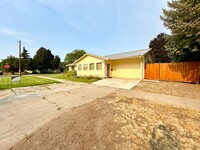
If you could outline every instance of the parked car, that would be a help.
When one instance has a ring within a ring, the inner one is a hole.
[[[0,70],[0,75],[3,75],[3,71]]]
[[[27,73],[32,74],[34,72],[30,70],[24,70],[24,73]]]

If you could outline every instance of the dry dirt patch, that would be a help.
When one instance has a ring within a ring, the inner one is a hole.
[[[200,99],[200,85],[196,84],[185,83],[175,82],[167,82],[161,81],[159,82],[143,81],[138,84],[137,85],[137,86],[132,89],[137,90],[142,90],[148,92],[164,94],[169,95],[183,97],[191,98],[196,99]]]
[[[51,121],[42,127],[22,141],[12,147],[14,150],[33,149],[43,150],[44,149],[58,149],[75,150],[79,149],[83,150],[94,149],[108,149],[106,150],[115,149],[125,150],[140,149],[152,149],[156,150],[163,149],[161,150],[170,149],[170,150],[177,149],[200,149],[200,132],[198,132],[200,127],[200,112],[192,110],[157,104],[152,103],[148,101],[121,96],[113,94],[85,105],[75,108],[68,112],[64,113],[57,118]]]

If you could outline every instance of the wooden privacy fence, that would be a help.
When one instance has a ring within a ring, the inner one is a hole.
[[[152,64],[146,64],[145,67],[145,79],[153,80],[157,80],[174,81],[187,82],[198,83],[200,79],[200,62],[179,62],[177,63],[170,63]]]

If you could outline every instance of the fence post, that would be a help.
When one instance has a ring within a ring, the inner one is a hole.
[[[197,84],[200,84],[200,62],[198,62],[198,79]]]
[[[159,62],[159,82],[161,79],[161,75],[160,68],[161,64]]]

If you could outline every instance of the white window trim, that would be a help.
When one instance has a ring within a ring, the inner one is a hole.
[[[89,63],[88,67],[89,65],[89,71],[93,71],[95,70],[95,63]],[[94,69],[92,70],[90,68],[90,64],[94,64]]]
[[[96,71],[102,71],[103,70],[103,62],[97,62],[96,65]],[[100,63],[102,64],[102,65],[101,69],[97,70],[97,64]]]
[[[83,64],[83,71],[88,71],[89,69],[88,64]],[[84,65],[87,65],[87,70],[84,70]]]
[[[78,71],[83,71],[83,65],[82,64],[78,64]],[[79,66],[81,66],[81,70],[79,70]]]

